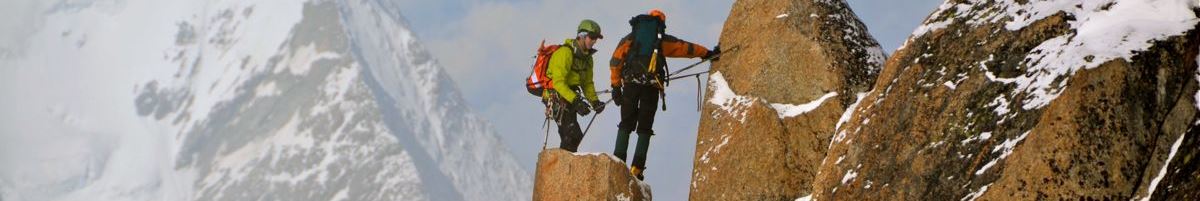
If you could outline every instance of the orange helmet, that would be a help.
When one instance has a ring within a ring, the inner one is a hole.
[[[664,22],[665,22],[666,18],[665,14],[660,10],[658,9],[653,9],[649,11],[649,15],[658,18]]]

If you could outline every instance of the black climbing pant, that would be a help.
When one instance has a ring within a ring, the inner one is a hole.
[[[572,107],[566,106],[557,108],[556,114],[558,113],[556,121],[560,138],[560,148],[572,152],[576,152],[584,136],[577,119],[577,115],[576,110]]]
[[[654,135],[652,128],[655,114],[660,96],[660,91],[657,87],[637,84],[628,84],[622,87],[622,93],[621,108],[621,119],[618,125],[618,139],[614,153],[619,158],[623,160],[625,159],[630,131],[636,131],[639,135],[632,166],[645,169],[645,160],[649,145],[650,136]]]

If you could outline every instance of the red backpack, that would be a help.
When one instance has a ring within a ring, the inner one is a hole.
[[[552,45],[546,46],[544,39],[539,46],[535,62],[530,76],[525,79],[526,84],[525,84],[528,91],[532,96],[542,97],[544,90],[553,90],[553,81],[547,75],[548,65],[553,54],[561,45]]]

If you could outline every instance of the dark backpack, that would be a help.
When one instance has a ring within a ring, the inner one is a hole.
[[[547,75],[548,66],[551,57],[556,50],[564,46],[560,45],[545,45],[544,39],[539,46],[531,72],[529,77],[525,79],[527,91],[533,96],[542,97],[544,90],[553,90],[553,81]]]
[[[665,28],[665,24],[659,18],[652,16],[643,14],[633,17],[629,22],[632,28],[630,36],[631,43],[627,53],[621,73],[623,78],[629,81],[646,84],[655,79],[665,82],[665,78],[667,69],[665,58],[661,52],[661,43]],[[649,65],[654,62],[654,66]]]

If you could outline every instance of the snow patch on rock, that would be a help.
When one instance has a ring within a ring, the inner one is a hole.
[[[773,108],[778,112],[779,118],[788,118],[797,116],[811,111],[815,109],[821,105],[827,99],[838,95],[838,92],[830,92],[813,101],[806,103],[797,105],[789,104],[772,103],[771,106]]]
[[[604,153],[600,152],[574,152],[573,155],[580,156],[600,156],[607,157],[614,161],[621,163],[624,163],[624,161],[611,154]]]
[[[739,95],[731,89],[723,76],[720,72],[715,72],[710,75],[708,86],[712,89],[711,93],[712,95],[707,102],[717,106],[723,113],[714,112],[711,118],[719,118],[725,115],[738,119],[741,124],[745,122],[746,113],[748,108],[756,102],[760,102],[768,105],[778,113],[779,119],[793,117],[812,111],[821,105],[825,100],[838,95],[836,92],[830,92],[815,100],[807,103],[797,105],[793,104],[775,103],[770,103],[761,98]]]
[[[1149,201],[1154,192],[1155,192],[1158,185],[1161,181],[1167,172],[1169,166],[1186,136],[1186,133],[1182,133],[1179,137],[1173,144],[1171,148],[1167,158],[1164,162],[1158,174],[1153,178],[1148,186],[1146,197],[1139,199],[1142,201]]]
[[[709,154],[712,153],[719,153],[721,148],[726,145],[728,144],[729,140],[731,136],[727,134],[721,137],[723,141],[719,144],[705,151],[700,160],[703,163],[708,163],[710,158],[709,159]]]
[[[859,108],[857,107],[866,96],[869,92],[864,93],[860,93],[856,94],[856,102],[855,102],[848,106],[844,113],[840,117],[838,122],[835,127],[835,130],[841,128],[842,125],[850,120],[855,111]]]
[[[1036,1],[1025,4],[1005,4],[1004,15],[994,15],[991,21],[995,21],[1005,17],[1012,17],[1013,21],[1006,23],[1007,30],[1019,30],[1036,21],[1063,11],[1076,19],[1068,22],[1073,32],[1044,41],[1029,52],[1021,66],[1029,66],[1021,76],[1012,78],[1019,91],[1030,95],[1023,102],[1022,108],[1028,110],[1042,108],[1056,98],[1067,81],[1054,81],[1064,76],[1070,76],[1080,69],[1090,69],[1110,61],[1118,59],[1130,60],[1138,51],[1143,51],[1152,46],[1152,42],[1179,35],[1194,28],[1198,20],[1191,10],[1196,2],[1185,0],[1130,1],[1083,1],[1056,0],[1052,1]]]
[[[811,201],[813,200],[812,195],[813,194],[811,194],[795,199],[795,201]]]
[[[708,86],[712,87],[711,97],[708,101],[708,103],[716,105],[724,114],[737,119],[744,124],[746,112],[745,110],[751,106],[756,99],[752,97],[737,95],[729,86],[721,72],[715,72],[710,75]],[[712,118],[718,118],[720,117],[719,113],[714,113]]]
[[[1028,131],[1014,139],[1008,139],[1001,144],[992,149],[992,153],[1001,152],[1000,156],[992,160],[987,163],[977,171],[974,173],[977,175],[981,175],[993,166],[997,164],[1001,160],[1006,158],[1013,153],[1016,145],[1021,142],[1029,135],[1031,131]]]
[[[970,142],[978,140],[981,141],[990,139],[992,135],[992,132],[982,132],[980,135],[972,136],[960,142],[960,144],[964,145]]]
[[[910,39],[917,38],[927,33],[944,28],[953,22],[954,18],[950,18],[945,20],[938,21],[934,18],[930,18],[923,23],[914,30],[911,35]],[[943,12],[956,5],[951,3],[951,1],[947,1],[938,7],[939,8],[932,14],[929,16],[940,16],[942,12]],[[902,49],[905,45],[901,45]]]
[[[620,193],[615,196],[618,201],[630,201],[631,199],[632,198],[628,196],[623,193]]]
[[[848,170],[844,175],[841,181],[842,184],[845,184],[857,177],[858,173],[857,172],[852,170]]]
[[[990,184],[982,186],[979,190],[973,191],[963,198],[960,200],[965,201],[973,201],[977,199],[983,195],[988,189],[991,184]]]

